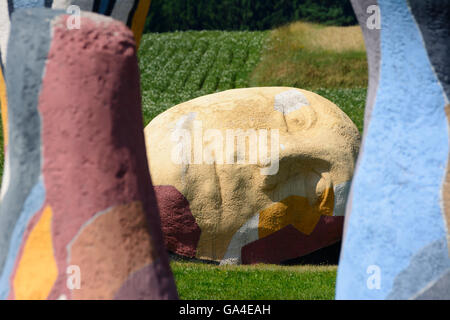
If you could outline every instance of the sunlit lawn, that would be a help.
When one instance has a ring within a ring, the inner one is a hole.
[[[327,300],[334,299],[337,266],[286,266],[264,265],[242,266],[222,266],[180,261],[172,261],[171,266],[175,277],[180,298],[188,300],[231,300],[235,299],[240,300],[252,299],[257,300],[312,300],[323,299]]]

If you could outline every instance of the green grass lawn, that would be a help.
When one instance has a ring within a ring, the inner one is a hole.
[[[328,300],[334,299],[335,290],[336,266],[287,266],[265,265],[239,266],[222,266],[180,261],[172,261],[171,265],[175,278],[180,298],[186,300],[227,300],[231,299],[244,300]]]
[[[357,88],[306,88],[306,89],[314,92],[328,99],[334,103],[342,109],[350,118],[354,122],[358,129],[361,134],[363,131],[363,126],[364,114],[367,90],[366,88],[360,88],[356,87]]]

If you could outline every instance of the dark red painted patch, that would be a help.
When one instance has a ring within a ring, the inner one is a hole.
[[[242,263],[247,264],[265,263],[278,264],[284,261],[300,257],[315,251],[333,244],[341,240],[343,228],[344,217],[336,217],[322,216],[319,222],[313,232],[309,236],[304,234],[297,230],[294,226],[290,225],[268,236],[253,242],[243,247],[241,251]]]
[[[189,257],[195,257],[197,245],[201,234],[201,230],[190,210],[188,201],[174,186],[155,186],[154,188],[160,213],[162,228],[165,238],[165,242],[167,249],[177,254]]]

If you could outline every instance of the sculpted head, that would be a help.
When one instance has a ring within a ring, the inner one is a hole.
[[[309,91],[283,87],[237,89],[201,97],[176,106],[156,117],[145,129],[149,166],[154,186],[173,186],[186,200],[200,232],[194,251],[196,258],[235,263],[241,262],[241,251],[244,246],[280,231],[290,225],[306,236],[311,235],[319,223],[321,216],[344,216],[345,202],[359,146],[359,133],[352,121],[333,103]],[[160,206],[169,207],[175,205],[165,196],[159,197]],[[170,237],[177,238],[176,231],[172,227]]]

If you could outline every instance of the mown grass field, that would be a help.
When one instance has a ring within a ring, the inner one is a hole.
[[[221,266],[189,262],[172,261],[171,265],[175,278],[180,298],[187,300],[224,300],[228,299],[245,300],[328,300],[334,299],[336,272],[337,266],[286,266],[264,265],[242,266]]]

